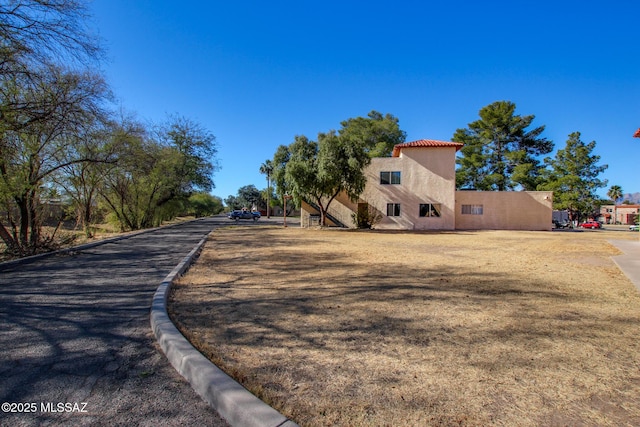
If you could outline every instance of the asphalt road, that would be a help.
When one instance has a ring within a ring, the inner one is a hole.
[[[133,236],[129,238],[66,254],[49,256],[21,264],[0,268],[0,404],[0,426],[75,425],[226,426],[225,421],[194,392],[191,387],[170,365],[156,343],[150,327],[149,312],[153,295],[160,283],[203,237],[220,224],[229,225],[227,218],[204,219]]]

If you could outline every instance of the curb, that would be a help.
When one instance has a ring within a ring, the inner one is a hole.
[[[153,298],[150,317],[151,327],[159,344],[172,366],[191,384],[192,388],[232,426],[253,427],[297,427],[298,425],[284,416],[255,396],[217,367],[192,346],[171,321],[166,310],[166,305],[171,285],[175,278],[183,274],[201,250],[207,239],[206,235],[194,248],[173,270],[159,286]]]

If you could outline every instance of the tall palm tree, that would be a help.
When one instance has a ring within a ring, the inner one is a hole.
[[[271,193],[270,184],[270,178],[273,171],[273,165],[271,160],[266,160],[260,167],[260,174],[266,174],[267,178],[267,218],[271,217],[270,216],[270,197]]]
[[[617,200],[621,198],[623,195],[623,191],[621,187],[617,185],[612,185],[614,186],[611,186],[607,193],[607,195],[614,203],[614,224],[617,223]]]

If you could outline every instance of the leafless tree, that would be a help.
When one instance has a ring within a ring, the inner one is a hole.
[[[97,38],[93,36],[86,24],[89,20],[85,2],[77,0],[0,0],[0,74],[23,72],[54,62],[68,64],[74,62],[85,65],[101,56],[103,52]]]

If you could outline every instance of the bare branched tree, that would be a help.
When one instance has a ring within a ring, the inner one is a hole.
[[[0,74],[19,71],[26,72],[30,69],[53,62],[69,64],[75,62],[84,65],[100,57],[102,53],[98,39],[87,29],[88,16],[85,2],[77,0],[0,0]]]
[[[4,109],[0,127],[0,202],[5,211],[10,231],[0,222],[0,237],[12,253],[25,254],[39,251],[42,246],[40,231],[41,222],[40,207],[40,196],[43,189],[58,171],[77,163],[102,161],[92,153],[82,148],[83,141],[80,137],[97,121],[103,120],[101,105],[107,88],[101,76],[72,73],[51,67],[50,74],[31,84],[16,84],[15,80],[4,80],[0,86],[5,93],[12,93],[14,105],[25,105],[23,109]],[[6,107],[4,103],[0,102],[0,107]]]
[[[42,214],[41,194],[47,187],[56,173],[73,164],[92,161],[85,151],[79,149],[79,135],[86,133],[84,129],[104,117],[104,101],[109,95],[108,87],[99,73],[93,71],[103,53],[97,38],[93,36],[87,26],[88,20],[86,2],[82,0],[0,0],[0,202],[4,217],[0,224],[0,237],[10,251],[19,254],[34,253],[44,245],[41,234]]]

